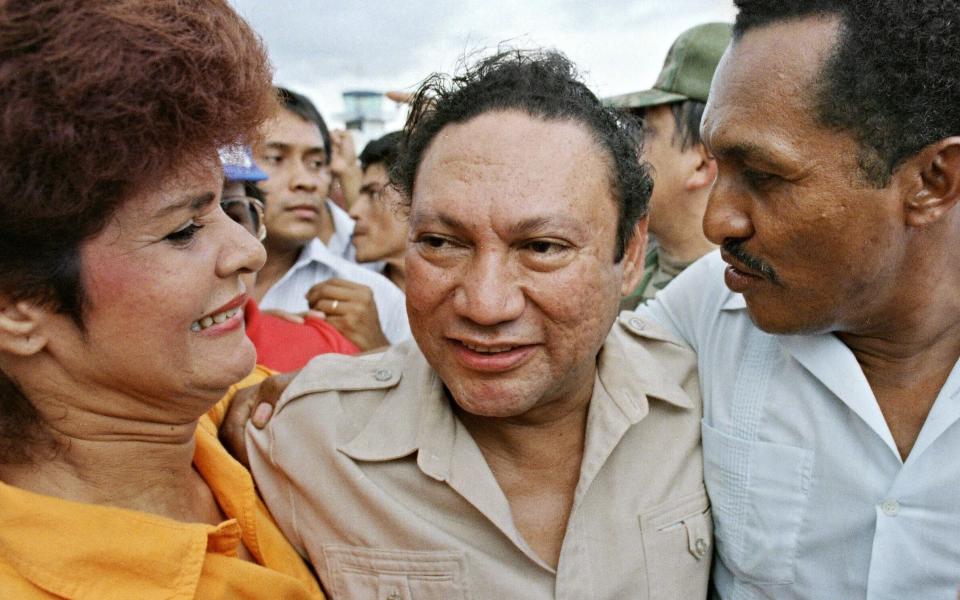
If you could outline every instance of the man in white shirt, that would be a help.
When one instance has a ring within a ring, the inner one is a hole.
[[[681,336],[697,351],[705,407],[703,429],[705,476],[715,519],[717,558],[713,583],[721,599],[809,599],[930,600],[955,597],[960,580],[960,286],[960,52],[960,2],[840,1],[808,4],[741,1],[732,44],[719,65],[702,124],[703,140],[718,162],[719,174],[704,217],[705,234],[722,248],[686,270],[642,312]]]
[[[409,337],[404,294],[384,276],[351,262],[353,247],[350,241],[354,223],[345,212],[327,199],[330,183],[330,137],[322,117],[310,101],[303,96],[282,88],[277,88],[283,107],[274,118],[262,126],[263,140],[254,147],[256,160],[269,177],[259,185],[266,195],[265,208],[267,263],[259,274],[254,294],[262,309],[276,309],[301,314],[309,309],[323,312],[328,322],[364,351],[398,342]]]

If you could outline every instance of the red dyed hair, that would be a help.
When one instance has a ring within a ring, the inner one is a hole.
[[[276,100],[271,84],[271,72],[261,40],[224,0],[0,0],[0,292],[12,300],[31,299],[70,315],[82,327],[83,298],[79,245],[102,229],[115,210],[134,193],[184,167],[212,157],[220,145],[251,140],[260,122],[275,110]],[[24,460],[31,442],[44,441],[38,416],[13,382],[0,374],[0,460]]]

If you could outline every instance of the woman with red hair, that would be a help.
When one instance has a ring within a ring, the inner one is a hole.
[[[0,597],[9,598],[314,598],[323,596],[308,568],[282,536],[255,493],[250,475],[217,442],[214,421],[207,415],[230,386],[252,371],[256,354],[244,334],[242,309],[247,297],[240,277],[261,268],[265,254],[258,240],[224,213],[219,202],[223,178],[217,148],[249,138],[274,107],[269,69],[260,40],[223,0],[37,0],[0,3],[0,507]]]

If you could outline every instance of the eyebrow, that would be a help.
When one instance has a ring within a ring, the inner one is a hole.
[[[740,142],[728,145],[722,144],[709,146],[708,149],[714,157],[735,160],[741,162],[757,163],[774,168],[782,168],[785,166],[783,161],[772,159],[770,149],[761,146],[750,142]],[[788,162],[792,157],[786,149],[782,151]]]
[[[187,209],[193,212],[198,211],[210,204],[216,199],[216,194],[212,192],[208,192],[197,196],[190,195],[183,198],[174,204],[168,205],[158,210],[155,215],[157,217],[163,217]]]
[[[269,141],[264,144],[267,148],[269,148],[286,152],[291,151],[292,145],[286,143],[275,141]],[[325,148],[321,146],[314,146],[309,148],[303,153],[306,154],[317,153],[326,154]]]
[[[558,225],[562,227],[568,227],[580,231],[583,226],[578,220],[554,215],[555,216],[532,217],[513,224],[508,227],[508,232],[513,236],[529,235],[552,225]],[[437,222],[453,230],[463,230],[469,228],[464,222],[448,214],[443,213],[424,216],[422,213],[415,216],[411,223],[412,227],[420,226],[425,223]]]

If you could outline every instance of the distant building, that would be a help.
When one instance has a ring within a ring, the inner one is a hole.
[[[343,92],[343,100],[345,107],[345,111],[342,115],[346,127],[352,134],[358,151],[364,147],[368,141],[379,138],[386,133],[386,123],[395,118],[395,110],[388,115],[384,110],[383,105],[384,95],[380,92],[365,90],[352,90]]]

